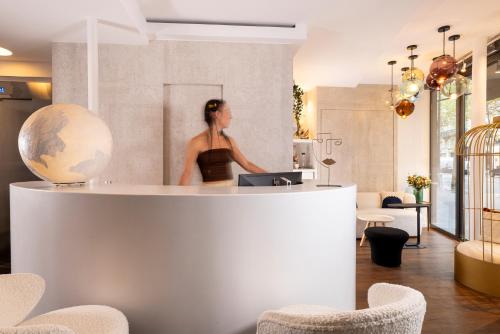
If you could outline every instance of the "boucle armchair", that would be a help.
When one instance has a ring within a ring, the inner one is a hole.
[[[355,311],[338,311],[330,307],[311,305],[295,305],[276,310],[266,311],[260,316],[257,326],[257,334],[325,334],[330,333],[369,334],[414,334],[421,333],[423,321],[426,309],[426,302],[423,295],[419,291],[403,286],[384,283],[378,283],[371,286],[368,292],[368,298],[369,308]]]
[[[81,306],[66,308],[54,311],[23,321],[33,309],[42,297],[45,289],[45,282],[39,275],[27,274],[20,274],[0,275],[0,334],[128,334],[128,323],[126,317],[119,311],[110,307],[95,305]]]

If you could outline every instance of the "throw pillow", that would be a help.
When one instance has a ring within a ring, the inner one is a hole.
[[[403,201],[404,193],[396,192],[383,192],[381,193],[382,203],[382,208],[389,208],[388,204],[399,204],[403,203]]]

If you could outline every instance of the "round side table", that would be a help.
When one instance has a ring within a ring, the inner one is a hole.
[[[358,219],[367,223],[366,224],[364,228],[362,237],[360,243],[360,247],[363,246],[366,237],[364,231],[369,227],[376,227],[379,222],[384,228],[386,223],[390,223],[394,221],[394,217],[386,215],[368,214],[361,214],[357,216],[357,220]]]

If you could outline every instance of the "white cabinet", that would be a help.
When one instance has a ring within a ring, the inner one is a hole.
[[[302,179],[305,180],[313,180],[317,178],[317,170],[315,169],[302,169],[298,168],[300,169],[295,169],[292,171],[297,172],[302,172]]]

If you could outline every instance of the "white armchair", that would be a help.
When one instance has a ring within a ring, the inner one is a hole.
[[[421,333],[423,321],[426,309],[426,303],[424,297],[419,291],[403,286],[384,283],[378,283],[371,286],[368,292],[369,309],[350,311],[339,311],[325,306],[305,305],[299,305],[289,306],[278,310],[266,311],[260,316],[257,326],[257,334],[315,334],[319,333],[328,334],[340,333],[344,334],[416,334]]]
[[[45,290],[45,282],[39,275],[25,274],[0,275],[0,334],[117,334],[128,334],[128,323],[126,317],[119,311],[107,306],[91,305],[66,308],[50,312],[25,321],[24,320],[40,300]]]

